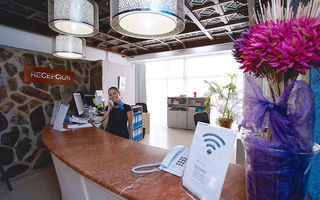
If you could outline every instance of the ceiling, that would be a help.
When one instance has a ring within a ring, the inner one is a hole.
[[[155,39],[145,40],[128,37],[114,31],[109,24],[110,18],[110,13],[109,0],[95,0],[99,7],[99,33],[95,36],[86,38],[87,45],[108,51],[120,54],[124,56],[132,57],[145,54],[183,49],[206,46],[210,45],[227,43],[239,37],[242,31],[249,26],[247,0],[185,0],[185,27],[184,31],[177,35],[161,39]],[[48,27],[47,12],[47,0],[0,0],[0,22],[1,24],[49,36],[57,34]]]

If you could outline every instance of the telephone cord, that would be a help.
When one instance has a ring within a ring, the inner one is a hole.
[[[101,121],[100,123],[104,122],[108,117],[110,115],[111,109],[110,111],[106,117],[102,120]]]
[[[162,164],[160,163],[156,163],[154,164],[148,164],[142,165],[132,168],[132,172],[135,173],[139,174],[150,173],[160,171],[160,169],[159,168],[155,168],[150,170],[138,171],[137,169],[148,167],[158,166]]]

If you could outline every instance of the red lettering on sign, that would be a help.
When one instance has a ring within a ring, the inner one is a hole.
[[[54,84],[73,85],[74,83],[74,73],[70,71],[59,70],[47,68],[37,67],[25,66],[24,69],[24,82],[30,82],[43,83]]]

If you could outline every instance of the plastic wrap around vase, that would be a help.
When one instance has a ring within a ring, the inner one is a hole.
[[[292,199],[305,199],[307,194],[307,185],[310,172],[310,167],[314,158],[320,151],[320,146],[315,143],[313,147],[313,151],[308,153],[304,152],[298,153],[281,149],[265,149],[260,146],[250,142],[252,136],[247,136],[244,140],[246,159],[246,174],[247,200],[259,200]]]

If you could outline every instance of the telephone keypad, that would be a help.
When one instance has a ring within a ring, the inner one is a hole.
[[[187,159],[187,157],[183,157],[179,158],[179,159],[176,163],[176,165],[181,166],[182,166],[186,163]]]
[[[180,152],[172,158],[172,161],[167,168],[163,168],[162,170],[166,171],[180,177],[182,177],[185,166],[186,166],[187,160],[189,153],[189,148],[185,148],[182,152]]]

